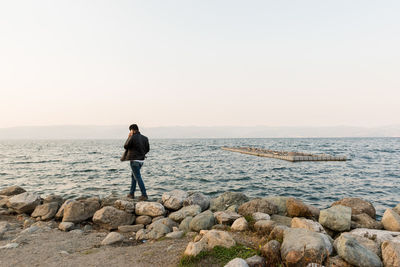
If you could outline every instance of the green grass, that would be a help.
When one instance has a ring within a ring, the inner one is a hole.
[[[256,250],[246,247],[242,245],[238,245],[228,248],[218,246],[214,247],[211,251],[204,251],[200,252],[197,256],[183,256],[180,262],[179,267],[189,267],[202,266],[202,261],[206,260],[212,263],[215,263],[221,266],[223,266],[233,259],[238,257],[245,259],[258,254]]]

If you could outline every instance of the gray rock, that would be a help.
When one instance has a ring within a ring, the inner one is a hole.
[[[190,205],[192,206],[187,206],[177,211],[170,214],[169,217],[171,219],[175,221],[180,222],[185,218],[190,216],[193,217],[197,215],[201,212],[201,207],[198,205]]]
[[[278,210],[278,214],[282,215],[286,215],[287,211],[286,203],[288,199],[288,197],[280,196],[269,196],[265,198],[265,199],[277,206]]]
[[[378,230],[362,228],[358,228],[351,231],[350,234],[355,235],[362,236],[360,237],[365,237],[374,241],[380,246],[385,241],[391,241],[395,242],[400,243],[400,232],[396,232],[383,230]]]
[[[341,232],[350,230],[351,226],[351,208],[345,206],[337,205],[324,210],[321,210],[319,219],[319,223],[324,226],[332,230]]]
[[[51,194],[47,196],[43,199],[43,204],[56,202],[57,203],[59,207],[64,203],[64,201],[63,197],[58,195]]]
[[[152,223],[152,219],[151,217],[146,215],[144,215],[136,217],[135,224],[138,224],[147,225],[151,223]]]
[[[31,234],[40,230],[40,227],[33,225],[31,226],[28,228],[27,228],[20,232],[20,235],[29,234]]]
[[[147,226],[147,229],[152,230],[153,227],[158,224],[163,224],[165,225],[172,231],[173,228],[178,226],[178,224],[174,221],[168,218],[164,218],[160,220],[158,220]]]
[[[257,255],[253,255],[255,256],[250,257],[245,260],[249,267],[267,267],[265,258]]]
[[[267,267],[268,266],[279,266],[280,263],[281,265],[280,248],[280,242],[279,242],[275,240],[271,240],[263,246],[262,245],[261,252],[264,257],[265,255]]]
[[[155,240],[160,238],[171,232],[171,229],[167,226],[165,224],[156,222],[151,229],[145,236],[145,239],[151,239]]]
[[[69,222],[78,223],[86,220],[92,218],[96,211],[100,208],[100,204],[98,200],[94,199],[86,199],[88,200],[84,200],[74,201],[70,202],[64,206],[63,217],[62,221],[65,222]]]
[[[227,263],[224,267],[249,267],[249,266],[245,260],[241,258],[236,258],[232,260]]]
[[[214,216],[216,220],[219,224],[231,225],[235,220],[241,217],[238,213],[230,211],[218,211],[214,213]]]
[[[71,230],[69,233],[75,234],[78,235],[83,235],[84,233],[84,231],[80,229],[73,229],[75,230]]]
[[[347,262],[356,266],[363,267],[379,267],[383,266],[383,265],[379,257],[374,253],[358,243],[356,239],[352,238],[349,234],[341,234],[339,238],[335,241],[336,250],[339,256]]]
[[[282,260],[289,266],[304,266],[308,264],[308,263],[323,262],[328,255],[325,241],[321,234],[306,229],[300,228],[289,228],[284,231],[284,238],[281,247],[281,252]]]
[[[385,230],[392,231],[400,231],[400,215],[391,209],[386,209],[381,221]]]
[[[269,235],[270,233],[274,228],[277,224],[273,221],[269,220],[259,220],[261,221],[257,221],[254,225],[254,229],[258,232],[264,234]]]
[[[0,195],[8,196],[12,196],[24,193],[26,192],[26,190],[18,186],[12,186],[5,188],[0,191]]]
[[[234,221],[234,222],[231,227],[232,230],[235,231],[244,231],[248,230],[248,223],[246,219],[242,217]]]
[[[384,241],[382,245],[382,258],[384,266],[400,266],[400,243],[396,243],[391,241]]]
[[[215,198],[211,199],[210,202],[210,210],[213,211],[223,211],[227,209],[229,207],[233,205],[239,206],[243,204],[244,203],[249,201],[249,199],[245,194],[237,192],[226,192]]]
[[[140,231],[138,230],[144,229],[144,225],[142,224],[137,224],[135,225],[124,225],[118,226],[118,231],[122,233],[135,232]]]
[[[238,208],[238,213],[244,216],[249,215],[251,215],[256,212],[260,212],[264,213],[269,214],[269,215],[278,213],[278,207],[274,204],[268,200],[266,199],[257,198],[243,204]]]
[[[346,232],[347,233],[342,233],[342,235],[346,235],[347,237],[355,239],[358,243],[367,249],[371,251],[377,255],[379,258],[381,255],[381,250],[380,246],[377,241],[376,243],[375,241],[363,236],[356,235]],[[342,239],[337,238],[334,243],[335,249],[337,249],[337,242]]]
[[[340,200],[333,203],[332,206],[339,205],[350,207],[352,211],[352,215],[355,215],[364,213],[368,214],[371,218],[375,219],[376,213],[375,209],[371,202],[364,200],[360,198],[345,198]]]
[[[72,230],[74,227],[75,226],[74,223],[70,222],[61,222],[58,227],[61,230],[66,232]]]
[[[114,207],[120,210],[124,211],[128,213],[134,213],[135,211],[135,203],[133,201],[123,200],[116,200],[114,203]]]
[[[101,207],[110,206],[114,206],[115,202],[115,201],[123,199],[123,197],[122,196],[115,193],[111,193],[111,194],[107,196],[101,200]]]
[[[36,194],[28,192],[27,192],[16,195],[15,195],[8,199],[7,206],[12,209],[16,211],[18,213],[25,213],[29,214],[40,204],[41,200],[40,196]]]
[[[149,231],[150,230],[144,229],[139,230],[136,234],[135,237],[136,240],[143,240],[147,238],[146,236]]]
[[[101,245],[109,245],[114,244],[120,242],[122,242],[124,240],[124,236],[116,232],[110,232],[106,237],[101,243]]]
[[[380,222],[373,219],[368,215],[366,213],[362,213],[360,214],[352,215],[351,220],[351,229],[360,228],[379,229],[377,230],[383,229],[383,224]]]
[[[183,237],[184,236],[184,232],[182,231],[175,231],[177,232],[173,232],[166,234],[165,238],[166,236],[166,238],[175,239],[179,239]]]
[[[182,221],[179,226],[179,230],[181,230],[181,231],[185,232],[185,233],[190,231],[190,222],[192,221],[193,217],[189,216],[187,217],[183,220]]]
[[[200,205],[202,211],[204,211],[209,208],[210,204],[210,198],[202,193],[198,192],[190,192],[188,197],[184,200],[183,205],[184,206]]]
[[[151,217],[155,217],[160,216],[165,214],[165,209],[163,205],[157,202],[146,202],[142,201],[137,203],[135,209],[135,213],[138,215],[146,215]]]
[[[256,212],[252,214],[252,216],[255,221],[264,220],[270,220],[271,218],[268,214],[260,212]]]
[[[7,232],[7,231],[9,228],[9,224],[7,222],[3,221],[1,222],[0,223],[0,239],[2,239],[5,232]]]
[[[201,213],[195,216],[191,221],[189,225],[190,229],[197,232],[201,230],[206,230],[211,229],[211,228],[215,223],[215,219],[213,213],[209,210],[206,211]]]
[[[272,215],[271,218],[271,220],[275,222],[280,225],[284,225],[288,227],[291,227],[292,218],[290,217],[278,215]]]
[[[93,226],[89,224],[88,224],[84,226],[82,230],[85,232],[89,232],[93,230]]]
[[[115,208],[110,206],[106,206],[95,212],[93,216],[93,222],[99,225],[103,228],[108,230],[117,229],[119,226],[124,225],[129,225],[133,223],[136,217],[132,214]]]
[[[57,212],[59,207],[59,204],[56,202],[50,202],[52,203],[48,203],[41,205],[37,206],[31,215],[31,217],[35,218],[39,218],[41,220],[48,220],[53,218]]]
[[[170,192],[165,192],[162,196],[162,202],[165,207],[172,210],[178,210],[181,208],[182,208],[184,200],[187,198],[188,198],[188,194],[185,191],[181,190],[174,190]]]
[[[268,240],[275,240],[281,243],[283,242],[284,232],[284,231],[290,227],[283,225],[277,225],[275,226],[274,226],[268,237]]]

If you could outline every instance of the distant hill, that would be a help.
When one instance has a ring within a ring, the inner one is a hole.
[[[377,127],[368,128],[364,127],[339,126],[333,127],[273,127],[265,126],[243,127],[226,126],[210,127],[182,126],[154,127],[141,129],[142,133],[151,138],[265,138],[292,137],[296,138],[309,137],[400,137],[400,125]],[[127,136],[128,130],[126,125],[102,126],[89,126],[65,125],[63,126],[35,126],[4,128],[0,128],[0,139],[123,139]]]

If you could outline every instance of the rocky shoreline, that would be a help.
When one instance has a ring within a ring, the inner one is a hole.
[[[81,234],[90,233],[105,233],[98,245],[103,247],[130,241],[140,246],[147,241],[189,239],[183,255],[187,257],[194,257],[217,246],[228,247],[235,246],[239,241],[234,238],[235,232],[244,235],[256,234],[262,240],[253,247],[259,251],[259,255],[246,259],[235,258],[226,266],[295,266],[400,266],[400,204],[392,208],[388,207],[380,221],[376,219],[376,212],[374,207],[369,201],[357,198],[347,198],[334,202],[327,210],[304,204],[300,199],[278,196],[250,199],[244,193],[226,192],[212,199],[199,192],[186,192],[179,190],[164,193],[159,201],[139,201],[112,194],[102,199],[95,197],[64,200],[62,196],[50,195],[43,198],[18,186],[13,186],[0,190],[0,245],[0,254],[27,245],[22,235],[50,229],[57,231]],[[6,218],[12,217],[21,222],[22,228],[15,236],[15,229]]]

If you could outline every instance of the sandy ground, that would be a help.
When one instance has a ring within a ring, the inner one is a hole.
[[[46,227],[41,227],[38,231],[31,233],[21,234],[22,228],[22,223],[11,217],[0,216],[0,221],[8,221],[11,227],[0,240],[0,247],[13,242],[20,244],[17,248],[0,249],[0,266],[4,267],[9,266],[105,266],[177,266],[182,255],[190,239],[186,237],[178,240],[164,240],[153,242],[147,242],[143,243],[135,241],[127,236],[126,241],[118,245],[106,246],[100,246],[101,242],[108,233],[102,232],[95,232],[79,233],[63,232],[56,229],[50,229]]]

